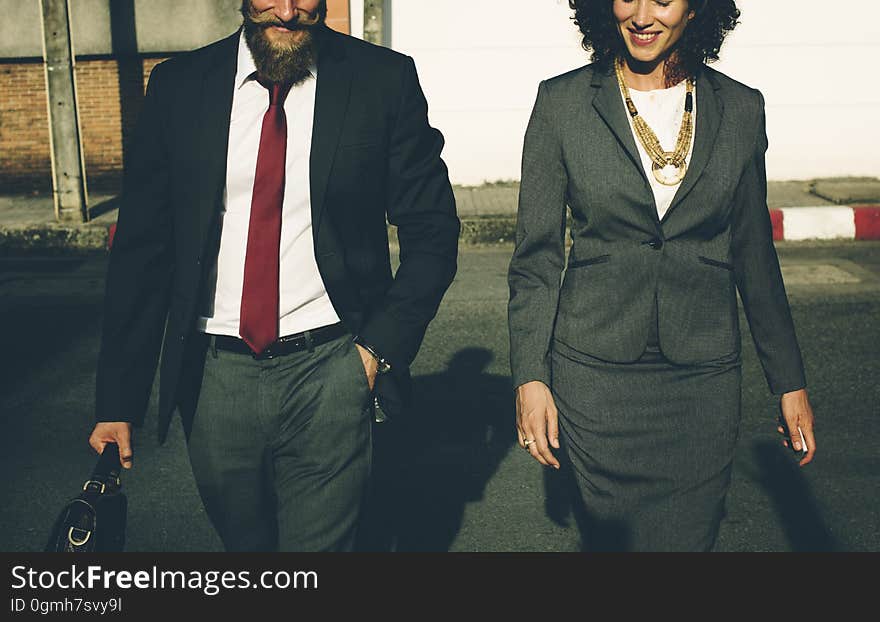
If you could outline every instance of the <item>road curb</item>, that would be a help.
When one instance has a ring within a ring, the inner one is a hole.
[[[836,240],[880,240],[880,204],[864,205],[776,208],[770,210],[774,241]],[[462,231],[460,240],[462,244],[489,244],[510,242],[515,239],[516,218],[512,216],[462,217]]]
[[[74,224],[42,223],[40,224],[27,224],[9,227],[0,227],[0,254],[26,253],[39,252],[57,253],[85,251],[89,252],[109,249],[110,231],[110,227],[106,224]]]
[[[832,239],[843,240],[880,240],[880,205],[871,204],[865,205],[806,207],[779,208],[770,210],[773,225],[774,241],[828,240]]]
[[[876,204],[845,206],[797,207],[770,209],[774,241],[839,240],[880,240],[880,205]],[[0,254],[27,252],[45,252],[98,251],[110,249],[116,229],[116,223],[104,224],[91,223],[86,225],[47,223],[22,225],[14,227],[0,227]],[[512,215],[461,217],[462,229],[460,240],[461,245],[482,245],[514,242],[517,217]],[[389,237],[393,243],[397,243],[395,227],[389,227]]]

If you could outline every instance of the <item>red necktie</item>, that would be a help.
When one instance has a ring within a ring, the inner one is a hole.
[[[278,338],[279,306],[279,262],[283,199],[284,195],[287,133],[286,117],[283,106],[291,85],[274,83],[266,84],[261,83],[270,91],[270,105],[263,119],[251,206],[240,316],[240,335],[255,353],[259,353]]]

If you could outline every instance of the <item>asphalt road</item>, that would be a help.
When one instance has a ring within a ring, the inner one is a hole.
[[[792,455],[779,445],[774,428],[776,404],[766,387],[748,332],[744,330],[743,417],[733,479],[717,548],[722,551],[880,550],[880,386],[878,382],[880,337],[880,243],[780,244],[779,250],[807,369],[810,395],[817,415],[819,452],[813,464],[799,470]],[[555,474],[544,470],[515,445],[507,349],[505,275],[510,246],[463,249],[458,276],[429,332],[414,368],[418,405],[409,430],[385,432],[377,440],[378,468],[398,469],[397,488],[381,501],[380,523],[394,534],[398,550],[507,551],[569,551],[578,549],[579,535]],[[0,515],[0,551],[40,550],[60,505],[77,492],[95,461],[85,441],[91,428],[105,257],[0,258],[0,321],[4,327],[0,403],[5,432],[0,443],[3,509]],[[137,432],[134,468],[123,475],[130,506],[127,551],[221,550],[201,506],[190,471],[181,428],[176,420],[168,442],[160,448],[155,440],[155,395],[145,428]],[[384,443],[394,443],[406,462],[382,466],[382,455],[393,455]]]

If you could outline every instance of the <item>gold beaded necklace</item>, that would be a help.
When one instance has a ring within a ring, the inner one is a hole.
[[[663,185],[673,186],[681,182],[687,171],[686,157],[689,150],[693,133],[693,100],[694,82],[693,78],[688,78],[684,112],[675,150],[670,152],[665,151],[656,135],[639,113],[630,96],[629,90],[625,82],[623,70],[623,59],[619,57],[615,61],[615,67],[618,83],[626,102],[627,109],[632,119],[634,128],[639,139],[653,163],[652,172],[656,180]]]

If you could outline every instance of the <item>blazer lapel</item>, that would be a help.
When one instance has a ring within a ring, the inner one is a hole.
[[[326,192],[331,171],[349,102],[352,77],[352,69],[337,35],[325,27],[321,35],[321,45],[319,53],[313,130],[310,159],[310,185],[313,235],[317,237],[325,205]]]
[[[697,79],[696,98],[696,124],[693,151],[685,176],[675,195],[663,219],[664,223],[672,212],[677,207],[698,181],[708,162],[714,148],[723,113],[723,102],[716,91],[721,87],[704,66]]]
[[[659,224],[659,220],[653,194],[650,189],[650,185],[645,173],[635,141],[630,123],[617,80],[614,74],[603,73],[593,71],[592,85],[596,90],[596,94],[593,100],[593,106],[622,146],[644,182],[644,189],[650,197],[645,204],[648,208],[649,214],[655,224]]]
[[[615,76],[594,71],[592,85],[597,91],[592,103],[594,107],[626,151],[630,159],[646,182],[647,182],[638,150],[633,136],[631,127],[617,81]]]
[[[225,185],[229,130],[237,62],[239,31],[219,43],[212,61],[202,77],[201,100],[198,110],[198,129],[196,133],[196,149],[200,157],[200,195],[198,230],[199,248],[203,248],[209,228],[221,205],[223,189]]]

